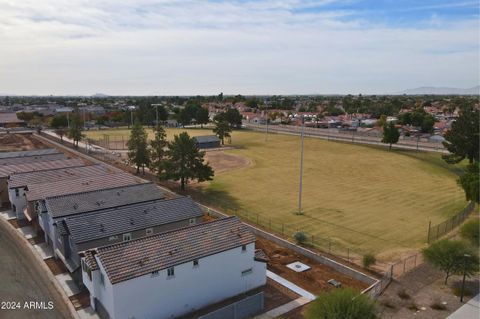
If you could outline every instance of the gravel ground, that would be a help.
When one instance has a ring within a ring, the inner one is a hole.
[[[22,319],[26,318],[39,319],[56,319],[71,318],[70,314],[60,295],[38,265],[36,265],[36,260],[30,251],[16,242],[10,231],[5,228],[5,224],[0,222],[0,318],[5,319]],[[20,309],[11,310],[4,309],[13,307]],[[29,302],[37,302],[35,305]],[[42,307],[47,309],[37,309]]]

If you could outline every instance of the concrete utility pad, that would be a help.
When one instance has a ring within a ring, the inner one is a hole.
[[[33,246],[43,260],[54,257],[53,256],[53,251],[52,249],[48,244],[44,242]]]
[[[79,293],[80,293],[80,290],[72,278],[69,273],[64,273],[62,274],[56,275],[55,277],[64,290],[68,297],[70,297]]]
[[[302,272],[310,269],[311,267],[305,264],[298,261],[295,262],[287,265],[285,266],[295,271],[296,272]]]
[[[19,228],[18,229],[26,239],[31,239],[37,236],[37,235],[32,226],[27,226]]]
[[[0,217],[6,220],[8,220],[15,219],[16,217],[15,213],[10,209],[8,209],[6,210],[0,211]]]

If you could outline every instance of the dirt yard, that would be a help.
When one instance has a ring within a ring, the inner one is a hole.
[[[207,151],[205,157],[206,161],[211,165],[215,172],[215,173],[219,173],[241,167],[245,167],[250,165],[250,159],[237,155],[225,153],[224,151]]]
[[[331,268],[314,261],[289,249],[280,246],[263,238],[257,237],[256,248],[262,249],[266,253],[270,260],[268,263],[268,269],[312,293],[317,294],[326,290],[334,289],[332,285],[328,284],[328,280],[333,279],[337,280],[345,287],[351,287],[362,290],[368,287],[368,285],[338,272]],[[311,267],[311,269],[304,272],[298,273],[286,267],[286,265],[296,261],[299,261]]]
[[[20,151],[25,150],[37,149],[46,148],[46,145],[45,145],[30,134],[15,134],[11,133],[9,134],[0,134],[0,152]]]
[[[444,274],[427,264],[423,264],[412,271],[392,282],[378,300],[382,310],[384,318],[403,319],[413,318],[430,319],[438,319],[445,318],[461,306],[458,296],[455,295],[454,291],[458,294],[461,283],[461,276],[453,276],[449,278],[447,287],[444,284]],[[479,277],[467,280],[466,289],[467,295],[466,300],[468,300],[479,292]]]

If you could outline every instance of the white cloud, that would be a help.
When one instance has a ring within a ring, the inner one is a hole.
[[[322,6],[330,1],[202,1],[116,1],[44,0],[15,2],[0,0],[0,91],[15,94],[91,94],[97,92],[112,94],[215,94],[220,92],[250,94],[275,93],[377,93],[398,91],[410,87],[429,85],[467,87],[478,84],[479,52],[478,20],[444,21],[435,16],[435,23],[423,28],[392,27],[370,23],[359,19],[352,12],[327,10],[296,14],[292,9]]]

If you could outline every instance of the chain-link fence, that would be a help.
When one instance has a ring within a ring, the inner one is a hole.
[[[433,226],[429,223],[428,231],[427,236],[427,243],[430,243],[440,238],[452,230],[463,222],[474,210],[475,206],[475,202],[470,202],[466,207],[457,214],[445,221]]]

